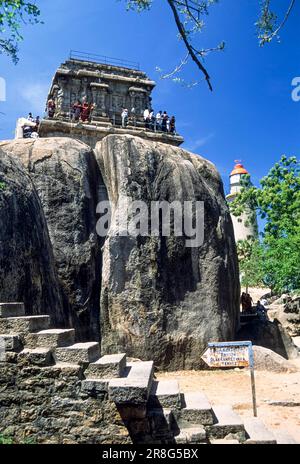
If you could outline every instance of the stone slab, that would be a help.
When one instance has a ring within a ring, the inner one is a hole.
[[[92,379],[93,378],[116,378],[121,377],[126,367],[126,354],[124,353],[118,354],[106,355],[102,357],[94,363],[90,363],[85,373],[86,378]]]
[[[277,444],[276,439],[273,433],[267,429],[264,423],[260,419],[256,418],[245,418],[244,422],[246,433],[246,440],[245,444]]]
[[[231,439],[218,439],[216,440],[212,440],[211,439],[210,444],[215,445],[237,445],[241,443],[237,440]]]
[[[40,367],[52,365],[54,362],[51,349],[46,348],[39,348],[35,349],[25,349],[18,354],[18,363],[27,366],[29,365],[42,366]]]
[[[13,302],[11,303],[0,303],[0,318],[15,317],[24,316],[25,314],[25,308],[24,303]]]
[[[231,406],[225,406],[213,406],[213,412],[215,417],[214,424],[206,427],[208,432],[209,437],[218,439],[218,437],[222,439],[229,435],[231,438],[240,440],[241,441],[245,440],[245,430],[243,422],[241,418],[233,410]]]
[[[153,407],[171,408],[178,409],[181,407],[181,396],[178,381],[176,380],[163,380],[161,381],[153,381],[149,399],[149,404]]]
[[[75,343],[75,329],[49,329],[47,330],[43,330],[36,333],[30,334],[30,337],[27,337],[26,343],[28,346],[32,344],[32,347],[49,347],[53,348],[60,347],[64,347],[72,345]]]
[[[17,334],[3,334],[1,335],[0,336],[0,345],[2,349],[3,347],[5,351],[10,352],[17,352],[21,350],[22,348],[22,343],[19,335]]]
[[[48,329],[50,324],[50,317],[47,315],[39,315],[33,316],[34,315],[30,316],[16,317],[4,318],[0,318],[0,334],[18,333],[19,334],[28,334],[31,332],[35,332]]]
[[[287,432],[283,430],[274,430],[273,433],[277,442],[277,444],[281,445],[284,444],[300,444]]]
[[[201,426],[196,426],[192,427],[181,429],[180,428],[180,433],[175,438],[176,444],[198,444],[202,442],[206,441],[206,433],[205,429]]]
[[[59,347],[55,349],[54,354],[55,361],[59,363],[64,362],[75,364],[87,364],[96,361],[100,356],[100,348],[98,342],[87,342],[85,343],[77,343],[67,347]]]
[[[153,361],[147,361],[143,362],[128,363],[129,370],[128,377],[112,379],[109,383],[109,391],[110,399],[118,404],[130,403],[137,404],[142,404],[148,401],[153,378],[153,370],[154,368]]]
[[[199,424],[206,425],[213,425],[214,419],[212,407],[206,396],[203,392],[192,392],[190,393],[186,393],[183,395],[182,406],[183,406],[180,412],[180,418],[183,420]]]
[[[81,387],[82,391],[93,396],[102,393],[107,393],[108,389],[109,379],[88,379],[90,378],[83,380],[81,383]]]

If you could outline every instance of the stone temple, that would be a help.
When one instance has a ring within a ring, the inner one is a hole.
[[[61,136],[79,139],[94,148],[97,142],[101,140],[108,134],[129,134],[141,137],[149,140],[162,142],[177,146],[183,144],[183,138],[176,134],[164,133],[146,129],[143,117],[145,108],[151,108],[151,94],[156,84],[148,78],[146,74],[138,69],[138,64],[111,59],[109,64],[106,58],[81,54],[71,53],[70,58],[58,68],[53,78],[47,101],[53,100],[55,104],[55,113],[53,118],[44,118],[41,122],[39,130],[40,137],[54,137]],[[84,123],[80,122],[75,123],[71,119],[71,110],[75,102],[84,99],[94,107],[88,122]],[[129,109],[129,118],[126,128],[121,127],[121,115],[123,107]]]

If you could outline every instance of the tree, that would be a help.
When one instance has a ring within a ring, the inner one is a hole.
[[[237,252],[238,256],[241,279],[241,283],[246,289],[246,293],[248,293],[248,287],[256,287],[265,285],[264,277],[263,262],[263,248],[259,241],[259,240],[251,238],[246,240],[241,240],[237,242]]]
[[[250,185],[248,175],[242,180],[243,187],[240,193],[230,205],[231,211],[235,216],[239,216],[247,208],[252,208],[265,222],[259,253],[247,258],[257,267],[258,276],[262,275],[264,283],[279,292],[300,289],[300,163],[296,157],[290,157],[282,156],[280,161],[273,166],[268,174],[260,182],[260,188]],[[254,253],[257,253],[257,246]]]
[[[5,53],[11,57],[14,63],[18,63],[18,44],[23,38],[21,34],[21,24],[35,24],[40,22],[40,10],[34,3],[23,0],[0,0],[0,52],[1,54]]]
[[[203,75],[207,83],[210,90],[212,90],[211,78],[203,62],[204,58],[211,52],[224,50],[225,44],[224,42],[210,48],[204,49],[196,45],[195,35],[203,30],[205,24],[204,19],[209,13],[210,8],[219,2],[219,0],[164,0],[169,5],[181,39],[183,40],[187,53],[175,69],[162,77],[171,77],[175,80],[182,81],[177,75],[188,62],[191,59]],[[260,0],[260,14],[256,26],[260,45],[262,46],[279,37],[279,33],[286,23],[295,5],[296,0],[288,0],[286,12],[281,22],[273,9],[273,0]],[[135,9],[140,12],[151,8],[153,0],[126,0],[128,9]]]

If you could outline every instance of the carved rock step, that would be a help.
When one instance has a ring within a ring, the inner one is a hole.
[[[129,370],[127,377],[111,379],[109,383],[109,394],[111,400],[118,404],[132,403],[133,404],[144,404],[148,400],[153,379],[153,370],[154,368],[153,361],[147,361],[141,362],[126,363]]]
[[[118,354],[106,355],[102,357],[95,362],[90,364],[85,372],[85,377],[89,379],[105,378],[108,379],[113,378],[117,378],[122,376],[125,370],[126,366],[126,354],[124,353]]]
[[[23,346],[19,335],[17,334],[3,334],[1,335],[0,336],[0,349],[4,349],[4,351],[9,352],[17,352],[21,350]]]
[[[198,426],[194,425],[196,426],[191,426],[186,428],[182,426],[180,429],[180,431],[179,435],[175,436],[175,440],[176,444],[197,444],[202,443],[206,441],[206,433],[205,428],[200,425]]]
[[[164,380],[160,381],[153,381],[149,399],[149,405],[152,407],[179,409],[181,406],[181,396],[178,381],[176,380]]]
[[[0,303],[0,318],[14,317],[23,316],[25,315],[25,310],[24,303]]]
[[[14,317],[4,318],[0,318],[0,334],[18,333],[19,334],[28,334],[31,332],[35,332],[48,329],[50,324],[50,317],[47,315],[38,315],[34,316]]]
[[[48,347],[53,348],[60,347],[64,347],[75,344],[75,329],[49,329],[47,330],[43,330],[29,335],[26,340],[26,345],[33,348],[38,347]]]
[[[33,365],[42,367],[45,366],[49,366],[53,364],[54,362],[51,349],[45,348],[39,348],[35,349],[25,349],[18,354],[18,363],[28,366],[29,365]]]
[[[209,438],[221,439],[226,438],[229,434],[233,439],[237,439],[240,441],[245,441],[245,430],[244,425],[241,418],[234,412],[231,406],[214,406],[213,411],[215,418],[215,425],[206,426]]]
[[[276,439],[272,432],[269,431],[261,420],[257,418],[246,418],[244,422],[246,433],[246,440],[245,444],[277,444]]]
[[[56,362],[59,363],[64,362],[72,364],[87,364],[96,361],[100,356],[100,348],[98,342],[87,342],[85,343],[77,343],[67,347],[59,347],[55,349],[54,356]]]
[[[214,417],[212,407],[206,396],[203,392],[198,392],[194,393],[184,393],[182,400],[182,408],[179,414],[180,419],[198,424],[205,425],[212,425],[214,421]]]
[[[82,391],[92,396],[96,396],[99,394],[108,392],[108,388],[110,379],[102,379],[97,378],[97,379],[90,378],[81,381],[81,387]]]

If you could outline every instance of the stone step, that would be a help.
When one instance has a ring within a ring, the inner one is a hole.
[[[143,404],[148,400],[153,379],[153,374],[154,366],[153,361],[127,363],[128,372],[127,373],[127,377],[111,379],[109,383],[109,395],[111,400],[118,404],[122,404],[131,403],[136,405]]]
[[[19,352],[23,347],[23,345],[20,337],[19,334],[4,334],[0,335],[0,349],[2,349],[7,352]]]
[[[246,439],[245,444],[277,444],[276,439],[272,432],[269,431],[261,420],[253,417],[254,418],[247,418],[244,420],[244,424],[246,432]]]
[[[277,444],[281,445],[284,444],[299,444],[289,433],[283,430],[274,430],[273,433],[277,442]]]
[[[17,362],[25,366],[33,365],[42,367],[49,366],[54,364],[54,360],[52,354],[52,350],[47,348],[38,348],[34,349],[25,349],[18,354]]]
[[[87,379],[81,381],[81,387],[82,391],[92,396],[96,396],[99,394],[103,393],[107,393],[110,379],[102,379],[104,378],[98,379],[93,379],[87,378]]]
[[[237,445],[241,443],[237,440],[233,439],[215,439],[217,440],[212,440],[211,439],[210,444],[215,445]]]
[[[55,349],[54,354],[55,361],[58,363],[66,362],[72,364],[87,364],[96,361],[100,356],[100,348],[98,342],[86,342],[84,343],[77,343],[67,347],[59,347]]]
[[[198,424],[205,425],[212,425],[214,421],[214,417],[212,407],[206,396],[203,392],[195,392],[190,393],[184,393],[182,400],[182,408],[180,412],[180,419]]]
[[[31,315],[33,316],[14,317],[4,318],[0,318],[0,334],[7,334],[12,333],[25,334],[25,335],[30,333],[48,329],[50,324],[50,317],[47,315]]]
[[[64,347],[72,345],[75,343],[75,329],[49,329],[47,330],[43,330],[29,335],[26,340],[26,345],[33,348],[42,347],[48,347],[53,348],[60,347]]]
[[[102,378],[110,379],[111,378],[117,378],[122,376],[125,370],[126,366],[126,356],[125,352],[120,354],[116,354],[108,355],[103,356],[94,363],[89,364],[89,365],[85,372],[85,377],[89,379]]]
[[[245,440],[245,430],[243,422],[239,415],[234,412],[231,406],[213,406],[214,421],[214,425],[210,425],[206,427],[209,437],[209,438],[222,439],[228,436],[233,439],[237,439],[241,441]]]
[[[175,440],[176,444],[198,444],[202,443],[206,441],[206,433],[205,429],[201,425],[197,426],[195,426],[197,425],[185,428],[180,428],[180,432],[179,435],[175,436]]]
[[[152,387],[150,393],[149,401],[149,405],[152,407],[179,409],[181,408],[181,397],[178,380],[162,380],[160,381],[153,381]]]
[[[24,316],[25,314],[25,308],[24,303],[21,303],[13,302],[11,303],[0,303],[0,318],[15,317]]]

